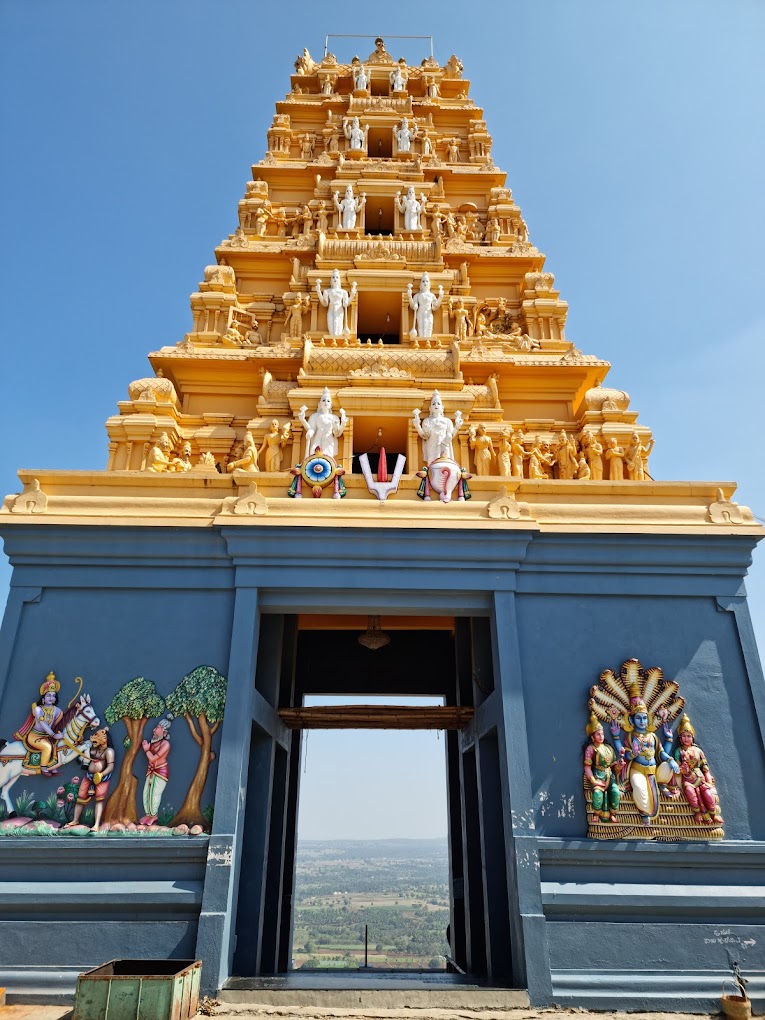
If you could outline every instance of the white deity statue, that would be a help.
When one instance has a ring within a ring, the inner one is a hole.
[[[410,306],[415,313],[415,324],[410,331],[409,336],[413,339],[420,337],[427,338],[433,335],[433,314],[441,305],[443,298],[443,287],[439,286],[438,295],[433,294],[430,288],[430,280],[427,272],[422,276],[418,293],[413,295],[412,282],[408,284],[407,292]]]
[[[338,439],[342,434],[347,423],[347,418],[344,409],[340,408],[339,417],[332,412],[332,399],[329,389],[325,387],[319,400],[317,410],[306,420],[305,413],[308,407],[303,404],[298,415],[298,419],[305,429],[306,436],[305,459],[314,454],[317,448],[329,456],[336,458],[338,453]]]
[[[443,403],[438,390],[434,390],[430,404],[430,413],[422,422],[420,419],[421,411],[417,407],[413,412],[414,425],[423,442],[423,459],[425,464],[429,465],[440,457],[454,461],[453,441],[463,423],[461,411],[456,411],[453,422],[444,415]]]
[[[396,140],[398,153],[407,153],[411,151],[411,143],[416,138],[418,131],[416,122],[410,127],[407,118],[403,117],[399,125],[393,128],[393,133]]]
[[[355,296],[357,288],[354,281],[349,292],[342,288],[339,271],[335,268],[331,274],[330,288],[322,292],[320,278],[316,283],[316,292],[322,305],[327,308],[327,325],[328,333],[332,336],[348,335],[349,331],[347,324],[347,309]]]
[[[401,191],[396,193],[395,199],[398,210],[404,214],[404,229],[409,231],[422,230],[421,216],[425,209],[426,203],[425,195],[422,192],[418,203],[413,186],[409,186],[404,198],[401,197]]]
[[[404,92],[406,89],[408,77],[404,69],[405,64],[401,60],[399,64],[390,75],[389,78],[392,92]]]
[[[354,229],[356,225],[356,218],[358,213],[366,203],[366,195],[364,192],[360,199],[356,199],[354,195],[352,185],[348,184],[346,188],[344,196],[342,200],[339,199],[339,192],[335,192],[333,197],[335,206],[340,216],[340,228],[347,230]]]
[[[350,119],[346,118],[343,123],[344,136],[348,139],[350,151],[364,151],[366,147],[366,143],[368,130],[368,125],[362,130],[358,117],[355,116]]]
[[[362,64],[358,63],[353,65],[353,71],[354,89],[362,91],[367,90],[369,86],[369,75]]]

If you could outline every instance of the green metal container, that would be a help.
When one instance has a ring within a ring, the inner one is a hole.
[[[175,960],[114,960],[78,976],[73,1020],[188,1020],[197,1014],[202,961]]]

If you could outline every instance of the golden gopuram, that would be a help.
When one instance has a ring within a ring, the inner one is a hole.
[[[763,530],[729,483],[656,480],[650,467],[654,438],[620,385],[605,385],[610,364],[566,332],[567,304],[492,152],[492,137],[457,56],[409,65],[377,38],[368,57],[300,54],[238,206],[238,226],[221,241],[190,300],[189,331],[149,354],[152,372],[134,381],[106,424],[109,458],[104,471],[22,470],[23,491],[4,498],[0,527],[14,572],[0,643],[0,982],[21,1002],[71,997],[78,972],[108,959],[202,960],[201,990],[235,1002],[290,991],[301,732],[314,727],[443,729],[448,810],[450,909],[448,973],[418,977],[424,1005],[575,1005],[606,1009],[715,1009],[732,951],[756,1003],[765,996],[765,687],[742,583]],[[428,707],[353,705],[354,694],[439,699]],[[346,695],[347,705],[310,707],[311,695]],[[370,994],[380,991],[371,968],[363,979]],[[44,868],[48,892],[29,883]]]

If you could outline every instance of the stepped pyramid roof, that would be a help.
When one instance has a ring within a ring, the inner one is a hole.
[[[368,58],[341,62],[329,52],[317,63],[306,50],[297,58],[287,94],[277,102],[263,157],[254,166],[238,208],[239,226],[219,244],[192,297],[190,331],[148,355],[154,374],[131,383],[117,413],[107,420],[108,462],[104,472],[21,471],[24,493],[6,498],[2,512],[22,520],[165,523],[190,525],[348,522],[365,525],[507,527],[600,530],[726,529],[751,533],[757,525],[748,509],[731,502],[732,482],[664,482],[651,479],[649,456],[654,439],[623,389],[604,385],[610,365],[595,353],[583,352],[566,334],[567,307],[501,170],[492,160],[492,139],[458,57],[442,65],[429,56],[418,67],[393,58],[380,38]],[[425,421],[436,389],[453,432],[451,455],[469,484],[470,500],[421,501],[428,451],[414,408]],[[311,451],[307,418],[325,400],[339,418],[329,455],[343,474],[346,499],[289,499],[289,490]],[[389,465],[407,458],[397,489],[382,503],[358,469],[365,453],[384,477],[378,458],[383,447]]]

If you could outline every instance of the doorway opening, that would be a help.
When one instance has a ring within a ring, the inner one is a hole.
[[[293,970],[445,970],[450,951],[446,938],[449,921],[448,854],[444,741],[439,731],[341,729],[304,731],[296,865],[292,966]],[[380,706],[422,707],[442,705],[443,698],[372,698],[355,695],[350,699],[355,709],[368,708],[372,719]],[[349,697],[308,696],[304,707],[348,707]]]
[[[513,882],[505,846],[509,805],[503,745],[493,720],[500,700],[494,686],[491,628],[488,617],[345,615],[330,613],[303,615],[268,614],[262,617],[255,684],[257,694],[248,762],[232,980],[254,988],[269,975],[290,975],[290,980],[309,981],[313,966],[340,982],[418,971],[421,981],[485,981],[511,988],[518,951],[511,922]],[[440,836],[441,846],[421,847],[403,875],[392,843]],[[435,748],[442,765],[420,766],[400,741],[401,730],[414,740],[413,749]],[[297,875],[299,816],[303,840],[353,842],[345,847],[315,845]],[[446,819],[419,828],[435,801],[431,783],[441,783]],[[319,807],[310,787],[317,778],[334,800],[334,816]],[[386,789],[402,762],[406,778],[403,789]],[[355,749],[342,749],[344,729],[357,739]],[[422,874],[441,875],[447,861],[446,893],[442,878],[427,883]],[[372,741],[379,736],[384,748],[372,758]],[[384,822],[386,802],[396,824]],[[369,556],[385,557],[386,548],[375,548]],[[409,927],[401,932],[402,913]]]

